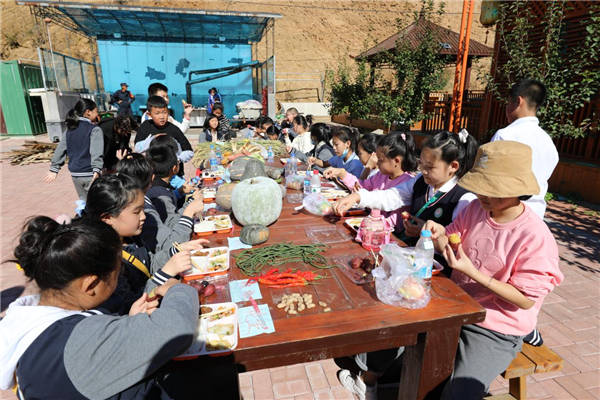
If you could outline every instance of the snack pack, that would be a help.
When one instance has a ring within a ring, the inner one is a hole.
[[[308,195],[304,198],[302,206],[294,208],[297,210],[305,209],[312,214],[320,216],[324,216],[333,214],[333,208],[331,203],[325,197],[318,193]]]

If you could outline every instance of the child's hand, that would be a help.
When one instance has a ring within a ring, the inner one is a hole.
[[[202,213],[204,209],[204,205],[203,200],[202,198],[194,198],[194,200],[187,205],[182,215],[192,218]]]
[[[169,260],[162,269],[166,273],[171,276],[175,276],[179,274],[189,270],[192,268],[191,255],[189,251],[185,250],[177,253],[172,257]]]
[[[291,145],[287,145],[286,147],[286,151],[291,154],[293,147]]]
[[[191,104],[187,103],[184,106],[184,116],[188,119],[189,119],[191,114],[193,110],[193,106]]]
[[[405,229],[405,234],[410,237],[419,237],[421,231],[425,225],[425,221],[414,216],[410,215],[410,220],[403,220],[403,225]]]
[[[183,243],[181,243],[180,246],[183,250],[191,251],[203,249],[203,244],[210,244],[209,240],[205,239],[195,239],[197,240],[193,240]]]
[[[128,152],[128,150],[126,149],[120,149],[116,151],[116,157],[119,161],[120,160],[124,159]]]
[[[143,293],[142,297],[132,304],[129,312],[129,316],[132,316],[143,313],[150,315],[158,308],[159,303],[158,298],[151,301],[147,301],[148,297],[147,293]]]
[[[172,287],[180,283],[177,279],[171,278],[164,284],[154,289],[154,293],[156,296],[165,297],[168,290]]]
[[[178,188],[179,193],[183,195],[184,194],[190,193],[195,187],[196,186],[189,181],[188,181],[182,185],[182,186]]]
[[[360,202],[360,195],[357,193],[353,193],[339,200],[333,204],[333,209],[335,213],[339,216],[343,216],[347,210],[351,208],[354,204]]]
[[[462,272],[467,276],[471,277],[473,273],[476,269],[466,254],[464,253],[462,245],[459,245],[457,254],[458,258],[455,256],[454,252],[448,243],[443,250],[443,256],[447,261],[449,266],[452,268]]]
[[[443,236],[445,237],[445,227],[442,225],[431,220],[428,220],[424,225],[422,229],[428,230],[431,231],[432,235],[431,237],[434,241],[438,239]],[[411,216],[411,218],[415,218],[413,217]]]
[[[203,201],[203,191],[201,190],[197,190],[192,194],[192,198],[196,201],[198,200]]]
[[[325,170],[323,174],[326,179],[334,179],[340,177],[341,174],[343,169],[330,167]]]
[[[93,175],[92,182],[93,182],[100,177],[100,173],[96,172]]]
[[[44,175],[43,180],[46,183],[50,183],[54,181],[57,177],[57,173],[49,171]]]
[[[370,156],[365,165],[365,167],[370,169],[372,170],[377,168],[378,163],[378,159],[376,153],[377,152],[373,152]]]

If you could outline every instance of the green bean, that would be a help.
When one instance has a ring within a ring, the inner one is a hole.
[[[301,262],[312,266],[319,269],[326,269],[334,267],[336,265],[328,265],[325,257],[321,253],[325,251],[329,246],[320,244],[310,245],[295,245],[286,242],[260,248],[244,250],[236,256],[236,263],[245,275],[252,276],[260,275],[264,266],[275,267],[290,263]]]

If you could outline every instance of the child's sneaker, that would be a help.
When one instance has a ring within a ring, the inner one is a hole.
[[[360,375],[354,377],[349,370],[343,369],[338,371],[337,376],[342,386],[352,393],[357,396],[359,400],[377,400],[377,385],[372,387],[365,384],[360,377]]]

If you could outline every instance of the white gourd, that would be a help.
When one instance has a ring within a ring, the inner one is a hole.
[[[277,220],[281,214],[282,206],[282,193],[278,184],[272,179],[265,177],[256,177],[240,182],[233,190],[231,196],[232,211],[237,221],[243,226],[253,224],[268,226]]]

